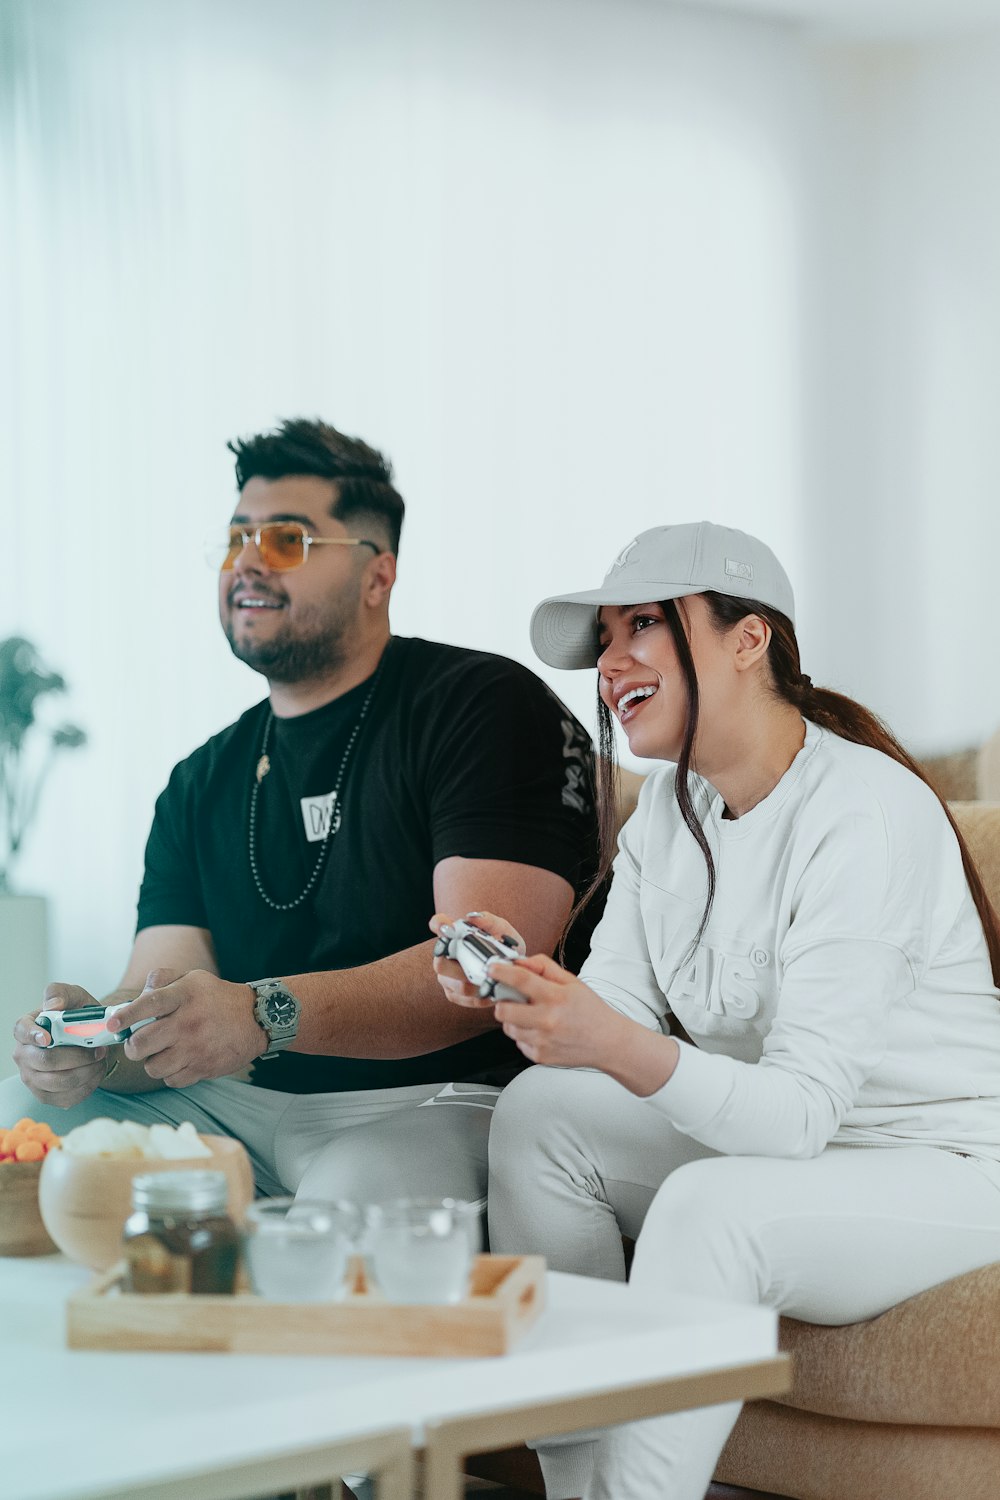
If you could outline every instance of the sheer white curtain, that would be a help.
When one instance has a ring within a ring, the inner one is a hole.
[[[261,694],[261,683],[230,658],[214,617],[214,581],[202,562],[202,541],[228,517],[233,485],[225,440],[291,414],[320,414],[387,450],[408,503],[395,629],[482,646],[531,661],[526,622],[538,597],[597,578],[631,534],[652,523],[707,515],[765,533],[795,569],[799,563],[800,217],[808,211],[809,67],[792,32],[634,0],[287,0],[280,5],[247,0],[5,0],[0,10],[0,310],[0,478],[4,544],[0,634],[26,633],[73,686],[64,708],[90,729],[91,747],[59,764],[18,881],[55,897],[55,972],[99,990],[113,982],[127,950],[142,850],[154,797],[174,761]],[[591,723],[592,682],[553,672],[551,681]]]

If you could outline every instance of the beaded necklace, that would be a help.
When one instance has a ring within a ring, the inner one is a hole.
[[[328,850],[341,826],[342,816],[339,799],[339,793],[350,756],[372,701],[385,658],[383,653],[342,756],[331,798],[330,816],[314,866],[305,886],[296,898],[287,902],[278,902],[271,897],[265,888],[258,867],[256,855],[256,823],[258,798],[261,784],[271,768],[267,750],[275,714],[269,710],[262,737],[251,795],[248,834],[248,847],[250,866],[255,887],[262,900],[274,911],[287,911],[295,909],[304,902],[316,884],[323,868]]]

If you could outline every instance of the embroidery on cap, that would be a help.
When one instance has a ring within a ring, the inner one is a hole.
[[[636,548],[638,538],[633,538],[622,550],[613,563],[609,573],[613,574],[625,566],[627,560],[632,552]]]
[[[728,577],[735,577],[747,582],[752,582],[754,577],[753,566],[748,563],[738,561],[730,558],[725,558],[725,572]]]

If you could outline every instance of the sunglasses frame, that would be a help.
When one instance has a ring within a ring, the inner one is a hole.
[[[264,522],[254,528],[236,525],[230,526],[230,541],[219,568],[219,572],[232,571],[237,558],[251,541],[260,550],[261,534],[281,528],[296,530],[301,533],[303,552],[302,560],[285,567],[276,567],[262,558],[266,567],[277,572],[293,571],[304,565],[308,559],[310,548],[315,545],[369,546],[377,556],[384,549],[372,540],[365,538],[325,538],[312,536],[301,522],[290,520]],[[240,552],[231,551],[237,532],[242,540]]]

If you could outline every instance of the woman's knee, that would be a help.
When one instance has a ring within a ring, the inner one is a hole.
[[[637,1283],[651,1278],[673,1289],[712,1295],[736,1294],[755,1299],[762,1296],[768,1279],[751,1194],[748,1190],[748,1158],[722,1157],[688,1163],[676,1169],[663,1183],[650,1206],[636,1249],[632,1278]]]
[[[515,1078],[503,1091],[494,1112],[490,1136],[489,1155],[491,1176],[513,1175],[523,1181],[526,1176],[526,1164],[533,1163],[532,1172],[543,1162],[577,1161],[588,1153],[587,1144],[594,1132],[595,1115],[600,1115],[599,1100],[603,1085],[611,1082],[602,1075],[534,1065]]]

